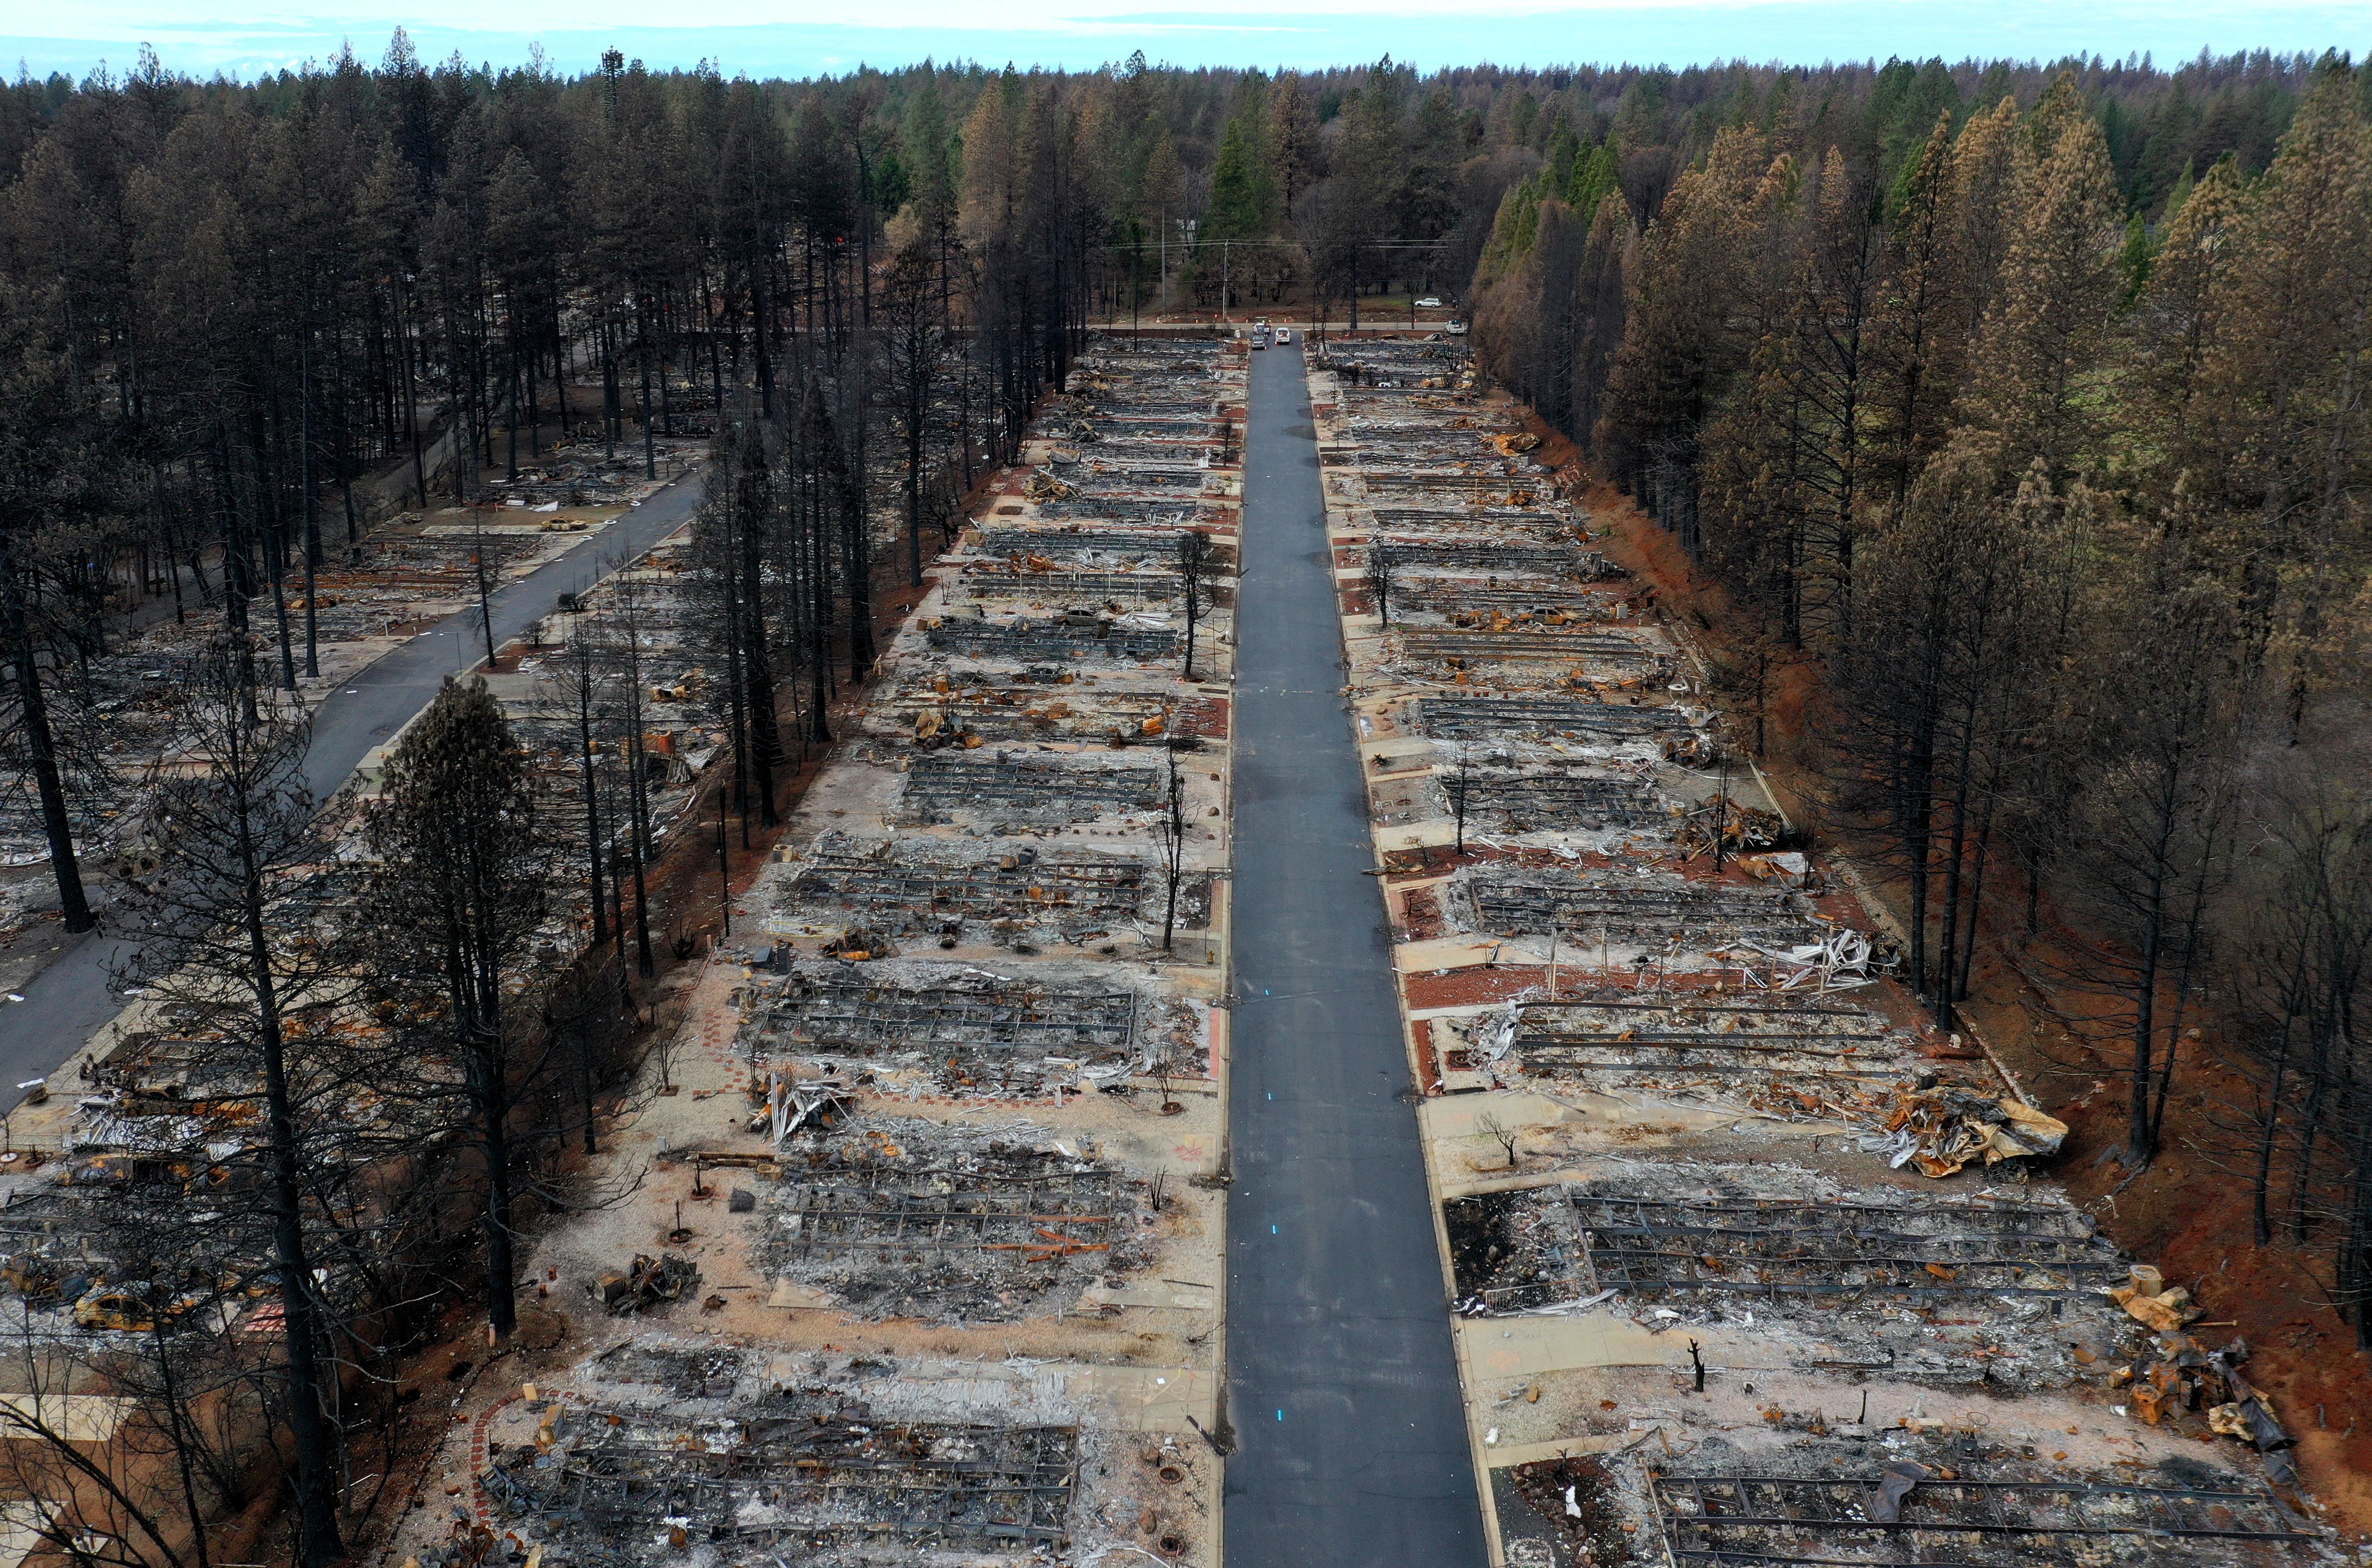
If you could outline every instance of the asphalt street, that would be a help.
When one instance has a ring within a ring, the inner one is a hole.
[[[325,698],[315,714],[307,759],[307,783],[317,800],[327,800],[373,748],[383,743],[433,700],[445,677],[472,668],[483,658],[484,633],[474,607],[454,615],[387,654]],[[128,939],[101,931],[64,951],[22,991],[24,1001],[0,1004],[0,1113],[23,1098],[17,1085],[48,1075],[120,1013],[125,1001],[110,981],[128,950]],[[698,479],[688,474],[545,566],[490,595],[489,617],[497,646],[522,634],[537,621],[553,613],[560,595],[590,587],[617,562],[644,552],[689,518],[700,496]]]
[[[1482,1565],[1487,1557],[1453,1356],[1447,1290],[1431,1215],[1392,972],[1357,757],[1342,689],[1344,677],[1314,435],[1298,346],[1250,354],[1236,697],[1232,1032],[1227,1335],[1229,1408],[1239,1447],[1226,1468],[1225,1551],[1234,1568]]]

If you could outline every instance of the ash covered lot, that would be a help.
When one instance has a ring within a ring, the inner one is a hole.
[[[541,1241],[529,1268],[564,1331],[458,1426],[402,1548],[428,1565],[503,1551],[564,1562],[972,1563],[1104,1561],[1118,1545],[1181,1563],[1216,1562],[1223,1202],[1230,615],[1242,358],[1215,343],[1175,342],[1094,349],[1034,430],[1023,467],[1001,478],[884,656],[861,704],[833,714],[838,742],[733,918],[734,939],[680,975],[682,1019],[637,1116],[601,1156],[616,1201],[578,1213]]]
[[[1444,1249],[1471,1437],[1500,1559],[1530,1568],[1629,1563],[2265,1563],[2318,1560],[2332,1550],[2286,1456],[2295,1435],[2248,1376],[2249,1351],[2143,1261],[2121,1255],[2047,1177],[2065,1132],[1967,1041],[1936,1034],[1892,977],[1899,955],[1887,931],[1795,836],[1713,699],[1688,640],[1598,552],[1588,511],[1565,500],[1511,404],[1479,391],[1448,343],[1339,346],[1311,370],[1353,701]]]

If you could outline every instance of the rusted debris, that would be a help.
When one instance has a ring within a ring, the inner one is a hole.
[[[1884,1120],[1882,1135],[1871,1144],[1897,1168],[1908,1164],[1933,1179],[1954,1175],[1974,1161],[1990,1167],[2004,1160],[2041,1157],[2055,1154],[2068,1133],[2067,1125],[2012,1098],[1990,1097],[1959,1087],[1941,1086],[1933,1088],[1901,1090]]]
[[[637,1254],[627,1271],[601,1275],[590,1288],[604,1308],[613,1316],[627,1316],[660,1302],[678,1300],[690,1291],[701,1277],[697,1267],[685,1259],[669,1252],[657,1258]]]

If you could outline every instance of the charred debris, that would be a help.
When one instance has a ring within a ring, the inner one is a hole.
[[[1228,693],[1243,360],[1211,339],[1094,340],[973,522],[930,567],[919,607],[886,645],[865,703],[834,721],[840,736],[692,992],[663,1087],[624,1148],[649,1169],[627,1211],[562,1227],[536,1259],[559,1290],[609,1279],[622,1295],[611,1343],[540,1376],[490,1420],[462,1497],[405,1542],[427,1566],[541,1551],[544,1562],[622,1562],[680,1551],[717,1563],[1086,1562],[1121,1544],[1177,1562],[1207,1561],[1221,1407],[1214,1387],[1227,908]],[[679,702],[679,750],[708,744],[696,679]],[[673,1259],[697,1275],[673,1298],[633,1285]]]
[[[1469,1409],[1494,1529],[1508,1562],[2279,1562],[2317,1555],[2323,1540],[2286,1457],[2296,1436],[2247,1377],[2249,1347],[2204,1322],[2184,1291],[2119,1253],[2047,1178],[2064,1132],[1968,1038],[1939,1035],[1896,983],[1900,944],[1797,839],[1713,700],[1688,639],[1598,547],[1596,528],[1509,403],[1479,390],[1452,343],[1362,344],[1312,376],[1356,716],[1429,1155],[1443,1203]]]

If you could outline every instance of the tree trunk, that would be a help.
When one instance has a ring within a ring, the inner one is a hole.
[[[486,1164],[487,1197],[483,1221],[486,1248],[489,1325],[497,1340],[507,1340],[517,1331],[516,1269],[511,1225],[512,1201],[507,1135],[508,1090],[498,1022],[482,1022],[482,1028],[492,1039],[472,1049],[472,1066],[480,1080],[477,1090],[481,1117],[480,1135]]]
[[[302,445],[300,476],[304,488],[304,555],[306,676],[315,679],[320,677],[317,575],[320,559],[320,537],[316,459],[313,433],[313,400],[310,372],[310,340],[308,331],[304,351],[304,362],[300,380],[300,440]]]
[[[651,409],[651,369],[649,347],[650,331],[642,308],[638,301],[636,327],[639,376],[639,395],[638,409],[643,428],[646,479],[656,480],[655,436]]]
[[[591,669],[579,665],[578,720],[582,777],[585,797],[592,928],[590,942],[597,948],[607,937],[603,896],[602,844],[592,726]]]
[[[76,935],[90,931],[95,923],[79,872],[67,807],[35,650],[26,615],[22,586],[15,558],[15,539],[11,527],[0,526],[0,631],[5,631],[18,692],[22,726],[37,786],[53,874],[61,898],[64,930]]]
[[[264,1076],[274,1262],[279,1276],[290,1430],[296,1458],[299,1562],[306,1568],[322,1568],[342,1555],[331,1473],[333,1435],[322,1411],[314,1278],[303,1236],[298,1142],[288,1082],[284,1037],[265,925],[267,900],[246,804],[238,808],[237,832],[241,857],[242,901]],[[241,768],[234,730],[232,770]]]

